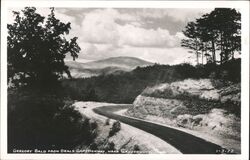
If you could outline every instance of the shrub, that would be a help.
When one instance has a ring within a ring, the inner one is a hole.
[[[97,150],[98,148],[97,144],[94,142],[90,144],[89,148],[92,150]]]
[[[114,142],[108,142],[105,146],[104,151],[106,152],[110,151],[114,151],[115,150],[115,146]]]
[[[215,72],[211,72],[209,75],[210,80],[211,79],[215,79],[216,77],[216,73]]]
[[[95,121],[91,122],[90,123],[91,129],[93,130],[97,128],[98,126],[97,122]]]
[[[90,142],[91,142],[97,137],[98,133],[97,129],[93,129],[95,130],[91,130]]]
[[[119,130],[120,132],[121,126],[121,125],[119,121],[115,121],[112,126],[112,128],[111,128],[109,133],[109,137],[113,137],[111,136],[115,135],[115,132],[116,134]]]
[[[220,89],[226,86],[226,83],[218,79],[212,79],[211,81],[213,86],[217,89]]]
[[[107,120],[106,118],[105,125],[110,125],[110,119],[108,118]]]
[[[135,144],[133,147],[133,150],[136,151],[140,151],[140,149],[139,145]]]

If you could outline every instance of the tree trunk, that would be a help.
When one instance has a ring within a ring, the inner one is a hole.
[[[202,53],[202,66],[204,64],[204,60],[203,62],[204,56],[204,51],[202,51],[201,55]]]
[[[200,52],[196,51],[197,64],[198,66],[199,64],[199,53]]]
[[[214,63],[216,63],[216,59],[215,46],[213,39],[212,42],[212,58]]]
[[[221,34],[220,37],[221,35],[220,43],[221,47],[220,45],[221,48],[220,59],[220,64],[224,63],[223,62],[223,59],[224,53],[222,41],[222,32]]]
[[[236,47],[234,46],[236,46],[235,42],[230,45],[232,45],[230,50],[231,52],[232,60],[234,60],[234,50]]]
[[[220,56],[220,64],[222,64],[223,58],[223,53],[221,51]]]
[[[224,51],[224,56],[225,54],[224,58],[224,62],[228,61],[230,57],[230,53],[231,54],[229,50],[228,43],[228,42],[225,38],[224,40],[224,47],[223,45]]]

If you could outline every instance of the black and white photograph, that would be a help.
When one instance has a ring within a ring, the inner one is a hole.
[[[39,155],[44,156],[53,154],[53,156],[76,155],[82,158],[99,155],[99,159],[107,155],[118,156],[133,155],[137,156],[158,155],[162,156],[175,155],[212,155],[239,156],[238,159],[246,158],[246,142],[249,135],[249,118],[247,114],[249,110],[249,70],[245,67],[249,67],[249,40],[248,36],[249,28],[244,27],[249,21],[249,16],[244,15],[247,8],[229,6],[195,7],[169,7],[164,3],[164,7],[145,6],[126,7],[113,5],[109,6],[65,5],[52,5],[48,2],[47,6],[28,3],[13,7],[9,5],[5,9],[5,23],[1,23],[5,29],[2,39],[1,46],[6,46],[1,56],[1,113],[7,114],[1,120],[1,140],[5,138],[6,152],[2,155],[24,155],[28,158],[33,155]],[[244,17],[248,17],[247,22],[243,21]],[[250,5],[247,1],[240,3]],[[3,132],[2,125],[6,128]]]

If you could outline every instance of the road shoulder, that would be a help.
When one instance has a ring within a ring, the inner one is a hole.
[[[123,123],[121,123],[121,130],[114,136],[109,139],[109,140],[113,142],[117,148],[119,148],[124,144],[130,140],[130,145],[136,145],[134,144],[141,146],[141,148],[149,153],[171,154],[180,154],[181,152],[172,146],[161,139],[151,134],[144,131],[131,126]],[[109,103],[91,102],[78,102],[74,103],[74,105],[76,110],[77,110],[82,114],[88,117],[88,118],[98,120],[99,122],[104,124],[107,118],[103,116],[97,114],[92,110],[95,108],[109,105],[118,105],[116,104]],[[111,118],[110,123],[111,123],[115,122]]]

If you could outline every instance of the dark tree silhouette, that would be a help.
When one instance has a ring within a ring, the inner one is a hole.
[[[241,42],[241,38],[240,34],[241,26],[240,19],[241,21],[241,14],[234,9],[226,8],[216,8],[215,10],[210,13],[209,18],[213,20],[212,27],[212,28],[217,36],[216,43],[217,41],[218,50],[220,50],[220,63],[223,63],[234,57],[234,52],[236,51],[240,51]]]
[[[36,8],[32,7],[26,7],[20,12],[22,13],[13,11],[15,19],[13,24],[7,24],[8,31],[8,35],[7,39],[8,45],[8,81],[16,86],[20,86],[45,87],[49,87],[52,85],[57,83],[59,78],[62,77],[63,72],[66,72],[70,77],[70,72],[64,62],[64,59],[67,53],[70,53],[74,60],[78,57],[77,53],[81,50],[77,43],[77,37],[67,40],[65,37],[69,32],[71,28],[69,23],[64,23],[55,17],[54,8],[51,8],[51,12],[48,16],[47,19],[36,12]]]
[[[190,49],[194,51],[196,55],[197,59],[197,65],[199,62],[199,55],[200,53],[203,61],[204,56],[208,57],[207,58],[207,62],[211,62],[215,63],[217,62],[216,55],[217,51],[220,56],[220,62],[221,64],[231,59],[235,59],[234,58],[235,51],[236,52],[240,53],[241,47],[241,15],[239,12],[234,9],[226,8],[217,8],[208,14],[205,14],[194,22],[189,22],[185,28],[183,32],[187,38],[183,39],[181,43],[182,46]]]
[[[189,39],[183,39],[181,42],[181,46],[188,48],[194,51],[196,58],[197,64],[199,64],[199,57],[201,53],[203,57],[202,50],[203,50],[203,46],[201,38],[201,33],[198,24],[195,22],[189,22],[185,28],[185,31],[184,29],[183,34]],[[191,50],[190,53],[193,53]]]
[[[212,23],[214,23],[212,19],[209,19],[209,14],[204,14],[201,18],[197,19],[197,23],[199,27],[200,37],[204,47],[202,48],[205,53],[205,55],[207,58],[207,62],[216,62],[216,48],[215,44],[217,35],[213,33],[215,32],[214,31],[212,27]],[[208,53],[211,52],[211,55]]]

